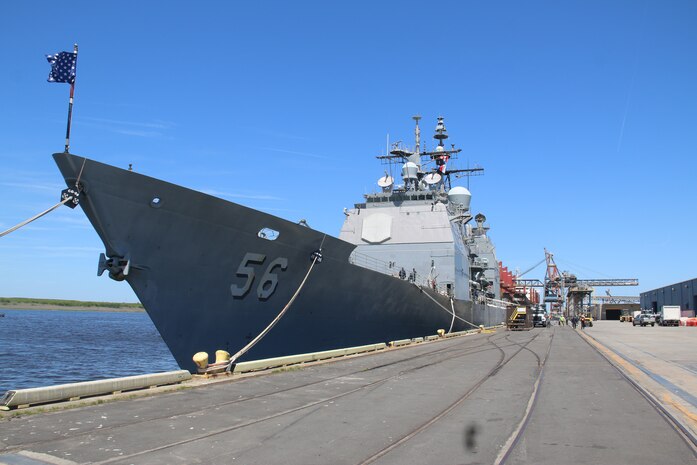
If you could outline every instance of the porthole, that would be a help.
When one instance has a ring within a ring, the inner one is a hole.
[[[262,228],[258,233],[258,237],[268,240],[272,241],[277,239],[280,233],[277,231],[270,228]]]

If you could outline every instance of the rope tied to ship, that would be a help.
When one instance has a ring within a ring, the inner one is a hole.
[[[236,360],[242,356],[247,352],[267,334],[280,320],[291,306],[304,286],[316,263],[320,263],[322,260],[322,247],[326,238],[326,234],[325,234],[320,245],[319,249],[311,254],[312,262],[306,274],[297,289],[278,315],[270,322],[264,330],[251,341],[231,357],[225,369],[226,372],[231,372]]]
[[[79,182],[85,165],[86,159],[83,159],[83,163],[75,184],[75,188],[67,188],[61,192],[61,201],[44,211],[25,220],[14,226],[4,231],[0,232],[0,237],[4,237],[14,231],[21,228],[42,217],[55,210],[59,207],[66,204],[71,208],[75,208],[79,202],[79,198],[82,188]]]
[[[427,292],[425,292],[417,283],[413,283],[418,289],[440,307],[447,312],[452,314],[453,318],[449,332],[451,333],[455,317],[456,318],[470,325],[475,328],[479,328],[479,326],[455,314],[452,300],[451,298],[451,303],[452,311],[445,307]]]
[[[456,314],[454,308],[454,302],[452,297],[450,297],[450,302],[452,313],[453,318],[452,318],[449,330],[448,329],[448,333],[451,333],[453,328],[456,316]]]

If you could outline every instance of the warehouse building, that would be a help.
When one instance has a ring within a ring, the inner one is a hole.
[[[608,301],[594,304],[592,310],[592,315],[595,319],[604,320],[615,320],[619,321],[622,315],[633,315],[634,311],[640,310],[640,304],[635,301],[627,301],[618,300],[614,301]]]
[[[664,305],[680,305],[683,317],[694,317],[697,306],[697,278],[690,280],[670,285],[660,288],[641,293],[640,296],[640,302],[641,308],[647,310],[655,312],[659,312]]]

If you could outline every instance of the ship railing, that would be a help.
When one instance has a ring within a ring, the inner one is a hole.
[[[395,262],[387,262],[368,255],[353,251],[349,257],[349,263],[358,266],[387,275],[391,276],[398,279],[402,279],[399,274],[402,267]],[[418,285],[427,286],[433,288],[430,279],[418,277],[413,282]],[[405,271],[406,275],[404,279],[412,279],[409,272]],[[440,293],[445,294],[446,290],[435,289]]]
[[[428,288],[441,295],[445,297],[452,297],[452,290],[447,287],[447,284],[440,284],[434,280],[429,277],[421,280],[417,283],[420,287],[424,287]]]
[[[400,279],[399,274],[402,267],[395,262],[386,262],[371,256],[354,251],[349,255],[349,263],[364,268]],[[444,296],[450,296],[449,291],[446,285],[435,284],[430,278],[425,278],[417,277],[417,280],[412,282],[423,287],[427,287]],[[409,275],[407,273],[407,280]]]
[[[349,263],[358,266],[398,278],[400,268],[393,262],[385,262],[374,257],[353,251],[349,257]]]

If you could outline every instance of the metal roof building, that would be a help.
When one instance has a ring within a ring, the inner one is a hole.
[[[694,317],[697,306],[697,278],[689,280],[641,293],[640,298],[641,308],[651,310],[658,312],[663,305],[680,305],[682,312],[682,316]]]

